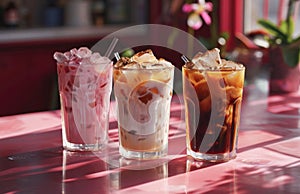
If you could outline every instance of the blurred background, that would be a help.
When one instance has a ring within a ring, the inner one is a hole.
[[[257,73],[263,70],[269,58],[265,52],[269,45],[261,38],[263,34],[256,21],[261,18],[265,18],[278,22],[278,11],[282,7],[287,7],[288,0],[206,0],[214,6],[206,12],[211,19],[211,24],[204,21],[202,27],[195,29],[187,24],[191,13],[182,10],[185,4],[198,4],[206,1],[180,0],[0,0],[0,112],[0,116],[39,111],[59,109],[56,75],[56,65],[52,56],[55,51],[65,51],[83,46],[91,47],[103,37],[122,28],[138,24],[164,24],[184,30],[203,42],[207,48],[217,47],[221,49],[223,57],[234,59],[243,63],[248,67],[247,77],[249,84]],[[169,54],[163,56],[179,67],[181,66],[180,53],[168,50]],[[296,35],[300,33],[300,15],[297,7],[296,12]],[[133,37],[139,36],[136,31],[129,35]],[[279,13],[284,15],[287,9]],[[202,21],[202,14],[197,12]],[[163,48],[152,48],[158,51]]]

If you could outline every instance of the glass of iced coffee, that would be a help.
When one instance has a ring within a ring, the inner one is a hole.
[[[86,47],[82,47],[78,49],[75,48],[64,53],[57,52],[53,55],[57,63],[57,69],[59,89],[61,109],[63,146],[66,150],[77,151],[96,151],[102,149],[106,144],[108,139],[109,115],[110,97],[112,89],[112,61],[106,57],[101,56],[98,52],[93,52]]]
[[[119,141],[120,145],[119,150],[121,155],[126,158],[137,159],[149,159],[158,158],[166,155],[168,150],[168,134],[169,128],[170,106],[172,96],[173,88],[174,66],[169,62],[163,59],[156,59],[151,49],[137,53],[132,58],[120,58],[114,66],[114,90],[117,106],[117,113],[119,133]]]
[[[196,159],[213,162],[218,162],[227,161],[236,157],[238,133],[244,79],[245,67],[234,62],[220,59],[219,50],[214,49],[203,53],[199,53],[190,61],[186,62],[182,69],[183,79],[183,90],[185,109],[187,137],[187,154]]]

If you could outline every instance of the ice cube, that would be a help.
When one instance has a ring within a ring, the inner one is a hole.
[[[163,59],[159,59],[159,60],[155,57],[152,51],[153,50],[147,49],[149,50],[142,51],[136,54],[132,57],[131,58],[123,57],[117,61],[117,63],[113,66],[117,68],[130,69],[160,69],[164,67],[173,67],[173,65],[169,62]]]
[[[167,83],[168,82],[171,80],[173,74],[168,69],[164,69],[162,70],[161,70],[158,72],[152,74],[151,77],[154,80],[159,80],[159,81]]]
[[[239,69],[243,66],[240,64],[236,63],[232,61],[229,61],[222,59],[223,67],[226,68],[235,69],[233,70],[238,69]]]
[[[64,54],[68,59],[69,61],[77,64],[78,66],[81,60],[81,58],[78,58],[76,54],[77,53],[77,49],[73,48],[75,49],[70,50],[69,52],[65,52]]]
[[[128,63],[122,68],[127,69],[138,69],[142,68],[140,64],[136,62],[130,62]]]
[[[98,53],[93,53],[92,55],[91,53],[90,61],[91,63],[96,64],[100,62],[101,60],[101,55]]]
[[[134,61],[138,63],[157,63],[158,61],[156,57],[154,55],[151,49],[147,49],[147,50],[139,52],[133,56],[131,57],[131,61]]]
[[[82,47],[80,48],[79,48],[77,52],[75,54],[77,57],[82,58],[87,58],[91,56],[92,55],[92,51],[86,47]]]
[[[106,69],[107,69],[111,66],[112,62],[109,58],[105,57],[102,57],[99,53],[95,52],[94,53],[89,49],[86,47],[81,47],[78,49],[74,48],[69,51],[63,53],[57,52],[54,53],[54,58],[59,62],[66,62],[68,66],[74,66],[76,67],[81,66],[80,71],[80,73],[89,73],[87,74],[93,73],[97,73],[101,72]]]
[[[89,59],[90,63],[90,65],[94,65],[97,72],[101,72],[105,69],[110,65],[112,64],[112,62],[109,58],[101,56],[99,53],[93,53]]]
[[[68,52],[64,52],[65,57],[69,60],[71,59],[72,55],[70,51],[66,51]]]
[[[99,65],[99,64],[103,66],[106,66],[110,64],[111,62],[111,60],[109,58],[102,56],[98,53],[93,53],[89,59],[89,60],[92,66],[93,65]]]
[[[82,59],[77,57],[76,58],[72,58],[74,59],[69,62],[74,62],[78,65],[89,65],[90,63],[89,59],[87,58],[82,58]]]
[[[78,49],[74,48],[70,50],[71,55],[76,55],[77,54],[77,50]]]
[[[101,60],[96,61],[99,63],[97,64],[100,64],[107,67],[107,66],[112,64],[112,62],[109,58],[105,57],[103,57],[102,55]]]
[[[196,54],[192,60],[192,61],[195,65],[195,67],[193,68],[202,69],[217,69],[221,67],[222,66],[222,62],[220,56],[220,51],[218,48],[214,48],[214,49],[208,51],[204,53],[200,52]]]
[[[59,52],[55,52],[54,55],[54,59],[59,63],[63,63],[67,61],[68,61],[68,59],[63,53]]]
[[[165,67],[172,67],[173,65],[169,62],[164,59],[160,58],[158,61],[158,63],[163,65]]]
[[[76,61],[69,61],[68,64],[68,66],[79,66],[79,63]]]
[[[146,62],[148,63],[142,63],[140,64],[141,68],[146,69],[160,69],[164,67],[162,64],[156,63],[152,64],[154,63],[150,63]]]

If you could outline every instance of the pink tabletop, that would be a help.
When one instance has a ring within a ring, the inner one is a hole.
[[[0,193],[132,193],[233,193],[300,193],[300,115],[298,111],[300,100],[300,94],[269,96],[250,87],[245,90],[245,95],[240,128],[238,157],[232,161],[214,164],[195,161],[185,155],[185,128],[183,116],[183,107],[176,98],[172,104],[169,140],[169,155],[161,160],[139,162],[121,158],[118,152],[118,141],[117,124],[112,106],[109,135],[110,141],[106,149],[101,152],[78,153],[63,151],[62,147],[60,115],[59,111],[53,111],[10,116],[0,118]]]

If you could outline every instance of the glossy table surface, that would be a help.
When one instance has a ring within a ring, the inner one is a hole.
[[[59,111],[44,112],[10,116],[0,118],[0,193],[150,193],[285,193],[300,193],[300,112],[300,94],[296,94],[270,96],[255,86],[250,85],[245,89],[242,110],[241,122],[239,136],[238,157],[232,161],[214,164],[195,161],[185,155],[185,126],[183,116],[184,109],[178,100],[173,101],[171,114],[169,140],[169,155],[161,160],[146,161],[142,162],[127,160],[119,156],[118,149],[118,142],[117,123],[112,109],[109,129],[110,142],[106,149],[101,152],[87,153],[78,153],[63,151],[61,141],[61,128]]]

